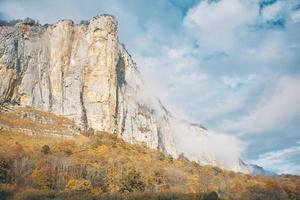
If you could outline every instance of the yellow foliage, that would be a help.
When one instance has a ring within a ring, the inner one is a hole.
[[[98,156],[102,156],[108,153],[109,149],[106,145],[102,145],[100,146],[96,149],[96,153]]]
[[[99,187],[95,188],[94,187],[91,191],[91,193],[95,196],[101,196],[99,195],[103,194],[103,190]]]
[[[229,190],[233,192],[239,192],[242,188],[242,186],[239,180],[235,179],[231,181],[229,185]]]
[[[30,175],[30,178],[32,182],[34,187],[38,189],[48,189],[52,187],[54,182],[53,178],[52,178],[50,169],[48,167],[44,167],[42,168],[34,169]]]
[[[0,130],[0,154],[4,155],[14,161],[24,158],[28,158],[24,164],[25,173],[28,168],[29,174],[23,175],[24,179],[30,178],[29,183],[38,188],[51,188],[53,184],[53,180],[46,177],[60,178],[61,190],[65,185],[68,190],[83,191],[88,191],[97,196],[105,192],[116,192],[120,190],[122,184],[126,186],[124,191],[133,187],[144,189],[151,192],[170,192],[189,193],[215,191],[223,195],[224,199],[243,199],[239,194],[247,196],[252,189],[271,192],[275,191],[284,192],[295,199],[300,195],[300,181],[299,177],[280,176],[277,180],[267,177],[252,176],[239,173],[231,172],[210,166],[200,166],[183,158],[180,160],[174,160],[160,152],[154,149],[147,148],[144,144],[137,144],[131,145],[120,139],[115,135],[103,132],[96,132],[92,140],[81,135],[73,138],[37,136],[28,136],[11,131]],[[27,121],[21,120],[19,125],[14,118],[14,114],[4,115],[0,114],[0,122],[7,125],[16,123],[16,126],[29,127]],[[141,175],[136,179],[135,174],[124,176],[133,166]],[[51,148],[51,154],[41,153],[41,149],[45,144]],[[48,116],[55,122],[70,123],[59,117]],[[40,158],[45,158],[48,162],[53,164],[52,169],[47,168]],[[41,131],[43,125],[38,125]],[[72,154],[72,156],[68,156],[68,152]],[[87,179],[88,180],[79,179],[79,177]],[[59,124],[58,127],[51,127],[60,129]],[[42,112],[37,114],[44,115]],[[58,168],[58,172],[54,171]],[[20,173],[24,172],[20,169]],[[80,166],[77,171],[77,166]]]
[[[72,179],[70,180],[69,180],[66,186],[66,190],[67,189],[75,191],[90,191],[92,188],[91,182],[87,180],[83,179],[80,180]]]

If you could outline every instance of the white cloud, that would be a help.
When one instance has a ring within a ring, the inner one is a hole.
[[[250,24],[257,15],[258,11],[258,5],[250,1],[230,0],[224,0],[216,2],[200,1],[200,3],[189,11],[184,21],[185,26],[193,31],[195,36],[200,40],[200,45],[205,45],[205,47],[218,49],[227,50],[231,49],[236,40],[236,37],[238,37],[238,33],[241,29]]]
[[[200,88],[203,87],[210,77],[198,67],[199,62],[196,58],[190,55],[193,50],[188,47],[183,46],[174,48],[168,47],[164,47],[164,53],[151,57],[146,57],[142,56],[134,57],[140,67],[140,69],[150,87],[154,92],[174,115],[185,119],[189,119],[191,118],[184,109],[183,105],[187,105],[189,104],[194,105],[194,100],[201,92]],[[186,97],[190,97],[188,101]]]
[[[240,95],[237,95],[233,96],[214,102],[213,106],[209,106],[208,108],[202,108],[201,111],[202,119],[206,121],[207,120],[213,120],[216,118],[223,117],[227,114],[235,111],[240,109],[244,106],[245,102],[245,97],[244,97]]]
[[[233,89],[237,89],[245,84],[246,84],[255,80],[256,79],[256,75],[252,74],[250,74],[245,77],[235,76],[224,76],[223,75],[222,80],[227,87]]]
[[[298,141],[298,146],[293,146],[288,148],[264,153],[258,156],[257,160],[248,161],[250,162],[258,165],[263,166],[268,169],[277,171],[279,173],[284,173],[299,174],[300,176],[300,166],[297,159],[299,159],[300,155],[300,145]]]
[[[252,110],[249,110],[248,114],[247,114],[236,121],[230,121],[225,124],[225,129],[230,130],[241,132],[248,133],[262,132],[278,128],[284,126],[291,120],[299,116],[300,116],[300,77],[293,78],[289,77],[285,77],[276,81],[275,86],[269,86],[266,90],[264,94],[259,101]]]
[[[277,17],[278,15],[282,10],[282,9],[284,2],[280,1],[277,1],[277,2],[264,8],[262,14],[264,20],[271,20]]]
[[[279,1],[263,8],[261,16],[259,10],[259,0],[253,0],[248,1],[238,0],[224,0],[213,2],[205,0],[199,2],[196,6],[189,10],[183,22],[184,27],[191,36],[196,39],[203,54],[208,52],[210,53],[223,51],[228,55],[224,61],[216,57],[214,65],[223,65],[230,69],[234,67],[237,71],[250,70],[261,72],[263,68],[276,68],[290,67],[300,62],[299,57],[296,51],[299,51],[299,38],[295,35],[299,35],[299,25],[297,20],[300,12],[292,9],[297,4],[293,1],[288,2]],[[273,29],[272,26],[277,27]]]
[[[292,13],[290,17],[291,17],[292,23],[296,23],[300,21],[300,11]]]

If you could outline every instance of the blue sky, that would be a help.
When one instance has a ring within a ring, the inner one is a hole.
[[[62,18],[72,19],[77,22],[83,19],[89,19],[98,14],[108,13],[116,16],[119,22],[119,31],[120,39],[131,53],[148,84],[171,112],[178,117],[200,123],[210,129],[240,138],[248,146],[242,155],[243,159],[279,173],[289,173],[300,174],[300,0],[294,0],[175,0],[124,0],[82,0],[0,0],[0,15],[3,19],[24,18],[28,16],[35,19],[39,19],[41,23],[53,23]]]

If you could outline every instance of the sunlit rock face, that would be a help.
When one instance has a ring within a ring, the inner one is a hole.
[[[0,26],[0,104],[6,103],[32,107],[38,109],[51,112],[74,119],[77,125],[83,129],[88,127],[117,134],[130,143],[143,142],[152,148],[156,148],[175,157],[177,156],[176,148],[170,129],[170,115],[159,102],[151,95],[147,94],[147,89],[131,57],[118,39],[117,32],[117,21],[111,15],[102,15],[96,17],[86,24],[76,25],[71,20],[62,20],[52,25],[45,26],[28,24],[24,21],[10,27],[6,26]]]

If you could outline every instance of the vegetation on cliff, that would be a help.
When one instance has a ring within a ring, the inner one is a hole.
[[[112,134],[90,130],[83,132],[79,135],[74,137],[53,136],[42,133],[44,127],[31,125],[31,129],[36,129],[34,133],[38,130],[41,134],[32,136],[21,133],[22,127],[28,127],[27,121],[22,118],[18,128],[8,128],[8,126],[2,126],[0,133],[0,199],[220,199],[300,199],[300,178],[296,176],[284,175],[286,176],[270,177],[252,176],[225,170],[210,166],[200,166],[194,162],[190,162],[183,154],[176,160],[153,149],[148,148],[143,144],[130,144]],[[61,126],[70,122],[51,114],[47,117],[49,121],[53,117],[62,123],[52,124],[52,127],[45,126],[46,130],[53,129],[53,131],[64,130]],[[0,113],[0,125],[4,123],[8,116],[12,117],[12,113]],[[20,117],[16,115],[14,119],[17,124]]]

